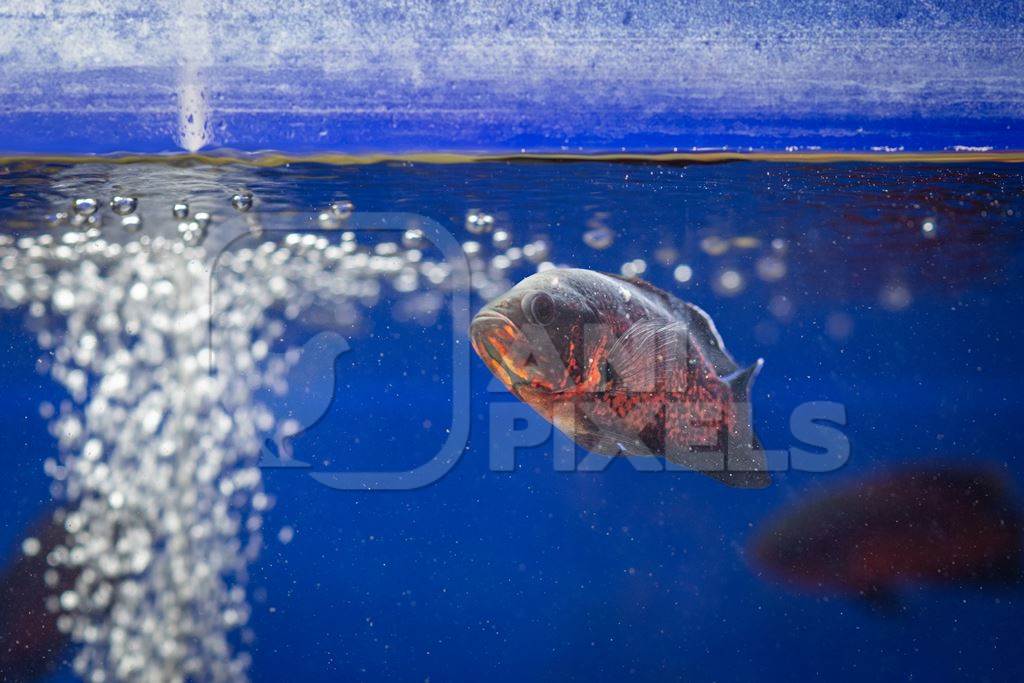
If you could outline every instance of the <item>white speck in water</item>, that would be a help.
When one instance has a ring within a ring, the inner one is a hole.
[[[188,204],[184,202],[178,202],[173,205],[172,210],[172,214],[176,219],[182,220],[188,217],[190,209]]]
[[[921,229],[924,237],[930,239],[934,239],[937,235],[935,222],[931,220],[927,220],[922,223]]]
[[[279,542],[285,545],[289,544],[294,538],[295,533],[294,529],[290,526],[283,526],[278,533],[278,538]]]

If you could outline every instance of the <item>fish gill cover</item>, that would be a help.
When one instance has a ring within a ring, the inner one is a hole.
[[[0,151],[160,151],[222,147],[250,150],[377,152],[437,151],[536,152],[657,151],[715,149],[937,150],[959,148],[1019,149],[1024,119],[1024,11],[1021,3],[897,2],[810,0],[767,2],[443,2],[414,1],[393,5],[366,1],[269,3],[258,0],[164,0],[143,4],[131,1],[0,0],[0,51]]]

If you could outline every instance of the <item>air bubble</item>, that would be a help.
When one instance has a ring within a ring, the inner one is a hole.
[[[641,259],[635,259],[623,264],[620,268],[620,272],[624,277],[631,278],[643,275],[647,269],[647,264],[645,260]]]
[[[725,254],[730,248],[730,243],[718,236],[709,236],[701,240],[700,245],[701,250],[707,254],[713,256],[720,256]]]
[[[172,212],[173,217],[177,219],[182,220],[189,216],[190,208],[188,204],[184,202],[178,202],[173,205]]]
[[[97,200],[93,198],[78,198],[73,201],[72,206],[74,213],[80,216],[91,216],[96,213],[98,206]]]
[[[243,191],[232,195],[231,202],[233,208],[240,212],[246,212],[251,209],[253,202],[253,194],[247,191]]]
[[[467,214],[465,220],[465,227],[467,231],[473,234],[482,234],[490,232],[494,226],[494,218],[489,214],[484,213],[477,210],[470,210]]]
[[[23,540],[21,548],[23,554],[28,557],[34,557],[38,555],[41,550],[41,542],[36,537],[30,537]]]
[[[588,230],[583,233],[583,240],[586,245],[592,249],[599,250],[604,250],[611,246],[614,240],[614,232],[609,228],[605,226],[600,226]]]
[[[423,231],[418,228],[410,228],[403,233],[402,242],[403,246],[408,249],[418,249],[423,247],[425,243],[425,237]]]
[[[137,215],[130,215],[123,218],[121,222],[124,229],[129,232],[134,233],[142,229],[142,223],[141,218]]]
[[[340,219],[331,211],[323,211],[318,214],[317,218],[317,222],[320,228],[326,230],[335,230],[339,228],[341,223]]]
[[[492,238],[492,243],[495,248],[504,250],[510,247],[512,243],[512,234],[507,230],[499,229],[494,231]]]
[[[113,212],[121,216],[126,216],[135,212],[137,205],[137,199],[133,197],[119,195],[112,198],[110,202],[110,207]]]
[[[689,265],[681,264],[676,266],[673,272],[673,276],[676,281],[682,283],[687,283],[691,281],[693,276],[693,270]]]
[[[713,289],[719,294],[723,296],[733,296],[741,292],[745,286],[745,282],[743,277],[737,270],[731,269],[726,269],[720,273],[713,281]]]
[[[532,263],[537,264],[547,260],[550,250],[549,246],[545,240],[537,240],[524,246],[522,252],[524,257]]]
[[[331,204],[330,209],[333,214],[340,220],[345,220],[350,217],[354,210],[354,206],[353,202],[347,199],[342,199]]]
[[[782,259],[772,255],[768,255],[758,260],[756,267],[758,275],[761,279],[767,282],[773,282],[781,280],[785,277],[787,270],[786,262]]]

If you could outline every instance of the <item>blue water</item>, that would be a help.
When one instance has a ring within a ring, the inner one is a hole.
[[[1024,360],[1017,340],[1024,308],[1024,171],[1019,164],[832,164],[741,163],[688,165],[498,162],[445,165],[386,163],[363,166],[299,164],[269,169],[196,167],[169,172],[158,181],[219,202],[242,181],[261,200],[264,225],[272,225],[278,212],[312,213],[343,192],[361,212],[408,211],[432,218],[463,240],[490,242],[462,228],[467,209],[484,209],[521,244],[545,236],[554,263],[616,272],[631,259],[645,259],[644,278],[708,310],[739,363],[766,359],[753,391],[754,426],[769,449],[799,445],[788,426],[792,411],[806,401],[835,401],[845,406],[851,454],[847,465],[830,473],[784,472],[764,491],[732,490],[697,474],[640,472],[621,459],[599,473],[555,472],[552,441],[520,450],[514,472],[490,471],[492,406],[516,400],[493,386],[487,369],[473,356],[470,406],[452,403],[452,318],[443,311],[431,327],[396,321],[385,295],[336,364],[335,398],[323,419],[294,440],[295,455],[312,469],[264,469],[265,488],[278,502],[267,518],[266,546],[250,573],[252,680],[592,680],[785,681],[808,678],[853,682],[881,674],[885,680],[1021,680],[1024,669],[1018,657],[1024,588],[906,588],[906,614],[888,619],[843,596],[797,594],[760,576],[743,548],[765,517],[815,492],[899,462],[993,462],[1021,487]],[[50,499],[41,461],[56,450],[37,405],[61,400],[63,389],[35,370],[38,351],[21,314],[6,311],[0,322],[4,384],[0,441],[6,444],[6,475],[0,478],[0,547],[12,549]],[[110,166],[11,168],[0,192],[2,229],[21,231],[75,194],[108,192],[126,179]],[[453,409],[471,414],[469,445],[450,473],[429,486],[409,491],[338,491],[316,482],[308,472],[409,468],[428,460],[443,442]],[[608,250],[591,250],[580,237],[598,211],[616,236]],[[757,262],[770,256],[785,264],[785,275],[768,282],[758,276]],[[727,269],[739,274],[743,291],[725,292],[711,285]],[[748,237],[718,256],[710,238]],[[147,172],[141,169],[134,190],[145,208]],[[672,277],[680,263],[693,267],[690,283]],[[294,540],[284,545],[276,536],[282,526],[294,528]],[[510,272],[513,282],[534,270],[527,263]],[[655,253],[666,246],[677,254],[660,264]]]

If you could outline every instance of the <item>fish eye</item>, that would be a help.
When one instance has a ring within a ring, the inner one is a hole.
[[[529,321],[535,324],[546,325],[552,322],[555,316],[555,305],[553,300],[549,295],[544,292],[531,292],[524,297],[521,304],[524,314]]]

